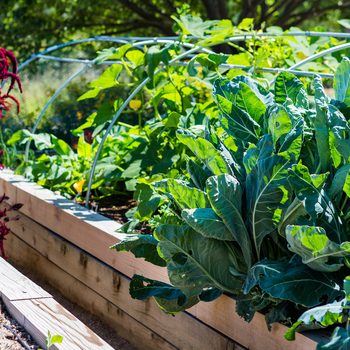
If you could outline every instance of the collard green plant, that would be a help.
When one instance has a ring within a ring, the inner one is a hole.
[[[346,296],[342,281],[348,274],[350,250],[349,226],[350,214],[348,182],[349,176],[349,123],[348,78],[350,74],[348,59],[344,59],[337,70],[334,85],[336,99],[330,99],[324,92],[321,79],[317,77],[313,81],[314,97],[309,96],[302,82],[291,73],[280,73],[271,92],[255,80],[242,75],[231,79],[219,78],[214,81],[213,96],[219,111],[218,120],[210,120],[202,132],[196,134],[178,127],[177,137],[192,153],[181,179],[173,179],[154,182],[148,186],[155,192],[140,198],[142,207],[152,207],[152,199],[159,195],[160,210],[152,219],[155,227],[152,245],[144,245],[143,236],[134,233],[132,241],[128,239],[112,247],[118,251],[137,250],[147,261],[162,258],[167,267],[171,286],[135,275],[132,284],[132,296],[136,298],[156,296],[157,301],[168,313],[183,310],[195,302],[212,300],[225,292],[237,298],[237,312],[247,320],[251,320],[256,310],[266,311],[268,323],[289,319],[305,310],[316,307],[315,311],[307,311],[289,333],[290,340],[295,329],[329,325],[342,323],[342,300]],[[337,334],[347,343],[347,338],[340,329]],[[137,249],[138,240],[143,249]]]

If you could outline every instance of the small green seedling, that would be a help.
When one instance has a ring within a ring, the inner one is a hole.
[[[56,334],[51,334],[50,330],[49,332],[48,330],[48,336],[47,334],[46,342],[47,350],[50,350],[51,346],[55,344],[61,344],[63,341],[63,336]]]

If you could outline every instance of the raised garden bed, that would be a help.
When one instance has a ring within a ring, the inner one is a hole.
[[[290,343],[282,338],[287,328],[280,324],[274,324],[270,333],[267,328],[263,314],[257,314],[249,325],[235,313],[235,300],[227,296],[223,296],[211,303],[200,303],[189,310],[174,317],[163,313],[153,301],[141,301],[130,298],[128,289],[130,278],[133,274],[140,274],[159,280],[167,281],[166,269],[156,267],[127,253],[117,253],[107,248],[120,240],[122,235],[115,232],[121,225],[98,214],[93,213],[56,194],[7,171],[2,171],[0,175],[0,193],[6,193],[10,198],[10,203],[23,203],[20,220],[10,223],[13,234],[9,235],[6,244],[6,253],[19,265],[30,265],[32,269],[37,271],[63,294],[114,326],[121,336],[128,338],[134,345],[143,349],[231,349],[272,350],[289,349],[298,350],[315,349],[317,341],[303,334],[297,334],[296,341]]]

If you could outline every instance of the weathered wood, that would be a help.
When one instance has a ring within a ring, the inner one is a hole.
[[[0,173],[0,193],[4,191],[11,196],[12,203],[19,202],[25,202],[22,212],[31,218],[89,253],[129,277],[136,273],[167,282],[166,270],[154,266],[141,259],[136,259],[128,253],[116,253],[105,248],[122,239],[122,235],[114,232],[120,225],[96,214],[92,214],[82,207],[78,207],[66,199],[25,180],[21,177],[14,176],[10,173]],[[188,310],[191,314],[220,332],[241,344],[253,350],[280,350],[281,346],[286,350],[307,350],[316,347],[316,342],[298,333],[296,342],[288,342],[284,340],[283,335],[287,328],[281,325],[274,326],[272,333],[267,330],[263,315],[257,313],[250,324],[239,318],[235,311],[235,301],[227,296],[223,296],[213,303],[201,303]],[[268,339],[266,348],[264,338]]]
[[[46,298],[51,298],[51,295],[34,283],[29,279],[23,275],[18,273],[18,271],[3,259],[0,257],[0,298],[3,294],[10,301],[18,300]]]
[[[45,347],[46,338],[49,330],[53,334],[58,334],[63,336],[63,342],[52,347],[52,349],[65,350],[113,350],[113,348],[104,341],[81,322],[59,304],[53,298],[33,299],[9,301],[5,297],[3,300],[9,312],[28,332],[42,347]]]
[[[45,347],[45,342],[49,331],[53,334],[59,334],[63,336],[64,340],[62,344],[58,344],[52,349],[65,350],[78,350],[82,349],[91,350],[114,350],[109,345],[64,308],[46,292],[40,287],[23,275],[2,258],[0,258],[1,277],[7,277],[1,280],[1,298],[10,314],[27,330],[40,346]],[[17,288],[20,292],[18,293],[14,292]],[[22,297],[26,294],[26,298]]]
[[[146,262],[142,259],[135,259],[131,253],[116,254],[116,252],[107,248],[123,239],[123,234],[115,232],[120,228],[120,224],[109,219],[103,216],[87,210],[87,209],[68,200],[38,185],[28,181],[21,176],[15,175],[11,172],[6,170],[0,172],[0,193],[6,193],[10,198],[9,203],[13,204],[18,203],[26,203],[21,209],[21,212],[40,224],[56,233],[107,264],[115,268],[129,277],[146,270],[151,276],[155,276],[164,281],[168,281],[166,269],[155,266]]]
[[[44,229],[39,230],[34,222],[35,234],[25,225],[22,238],[17,238],[15,233],[8,237],[8,255],[12,258],[12,253],[20,249],[22,253],[21,255],[14,254],[13,258],[16,263],[24,265],[30,263],[32,269],[64,295],[115,327],[118,333],[120,325],[127,328],[121,336],[125,336],[134,345],[143,349],[166,349],[171,348],[186,349],[240,349],[233,341],[185,313],[179,314],[175,317],[166,314],[160,310],[152,300],[142,301],[131,299],[129,292],[129,279],[121,275],[106,265],[102,263],[51,233]],[[143,333],[132,334],[132,329],[135,329],[134,322],[143,324],[144,328]],[[35,247],[30,247],[27,243],[22,241],[24,237],[29,240],[35,241]],[[48,253],[45,257],[38,252],[39,247]],[[125,323],[128,316],[131,320]],[[46,234],[45,240],[40,238]],[[84,294],[82,299],[81,290]],[[47,247],[51,247],[48,252]]]

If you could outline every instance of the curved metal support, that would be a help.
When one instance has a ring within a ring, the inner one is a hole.
[[[73,40],[65,43],[60,44],[51,46],[42,51],[39,52],[32,55],[19,65],[18,70],[19,72],[32,62],[36,60],[36,58],[37,60],[39,55],[45,55],[64,48],[71,46],[89,42],[116,42],[122,44],[126,44],[129,42],[126,40],[117,38],[109,37],[93,37],[89,38],[81,39],[77,40]]]
[[[19,70],[21,70],[29,64],[38,58],[39,55],[45,55],[60,49],[74,45],[90,42],[113,42],[122,44],[126,44],[130,42],[137,41],[141,40],[141,42],[150,38],[144,37],[123,37],[101,36],[95,36],[97,37],[83,38],[85,39],[74,40],[61,44],[51,46],[44,50],[31,56],[21,64],[19,66]],[[297,31],[286,33],[254,33],[238,34],[230,37],[224,42],[230,42],[244,40],[255,37],[277,37],[300,36],[311,36],[343,38],[348,39],[350,38],[350,33],[328,32],[319,32],[305,31],[303,32]],[[161,41],[168,40],[174,42],[179,37],[173,36],[168,37],[154,38],[153,41]],[[198,39],[198,37],[192,36],[188,36],[187,39]]]
[[[112,42],[116,43],[125,44],[132,42],[134,39],[129,37],[129,40],[122,40],[118,38],[108,37],[93,37],[91,38],[82,39],[78,40],[75,40],[62,44],[52,46],[42,51],[31,56],[25,61],[21,64],[20,64],[18,69],[19,71],[25,68],[29,64],[39,58],[43,56],[66,47],[80,44],[90,42]],[[133,46],[150,45],[159,43],[160,44],[168,44],[177,43],[184,47],[191,48],[195,46],[194,44],[181,42],[175,39],[170,39],[155,38],[146,40],[133,42]],[[201,48],[204,52],[208,53],[212,53],[214,51],[208,50],[210,49]]]
[[[148,77],[140,83],[132,92],[129,96],[123,103],[122,105],[114,115],[100,142],[94,158],[90,172],[87,191],[86,197],[86,201],[85,206],[89,209],[89,205],[91,193],[91,189],[93,182],[94,175],[98,160],[104,144],[107,138],[115,123],[116,123],[124,109],[128,106],[129,102],[139,93],[150,80],[150,78]],[[201,47],[194,47],[188,51],[177,56],[170,61],[169,60],[169,65],[193,53],[202,49]],[[158,69],[158,70],[154,72],[154,75],[158,74],[162,69]]]
[[[245,40],[247,39],[251,39],[255,37],[287,37],[291,36],[298,37],[296,36],[315,37],[330,37],[339,38],[350,39],[350,33],[332,32],[325,32],[305,31],[291,31],[293,32],[271,33],[264,32],[260,33],[254,33],[240,34],[234,35],[229,38],[225,40],[225,42]]]
[[[253,68],[255,67],[252,66],[241,65],[235,64],[221,64],[217,67],[227,69],[238,69],[247,70],[254,69],[257,71],[275,73],[277,74],[283,72],[290,72],[296,75],[311,76],[319,75],[320,76],[326,78],[333,78],[334,76],[333,74],[323,73],[305,71],[297,70],[291,70],[288,68],[283,69],[283,68],[260,67]],[[190,62],[177,62],[172,64],[172,65],[177,66],[188,66]],[[195,63],[194,66],[198,67],[201,66],[199,63]]]
[[[298,72],[302,72],[303,71],[294,70],[312,61],[321,57],[323,57],[331,53],[339,51],[346,49],[350,49],[350,43],[345,43],[322,51],[311,56],[310,56],[288,68],[287,71],[289,71],[293,73],[294,74],[298,74]],[[321,73],[314,72],[313,76],[314,75],[318,75],[322,77],[328,77]],[[276,77],[271,81],[269,83],[270,85],[274,83],[276,79]],[[334,77],[334,75],[333,74],[330,78]]]
[[[350,48],[350,43],[346,43],[344,44],[338,45],[322,51],[311,56],[310,56],[303,60],[297,63],[290,67],[288,68],[291,69],[291,70],[299,67],[318,58],[325,56],[331,53],[339,51]]]
[[[68,78],[63,83],[55,92],[52,96],[46,103],[44,107],[41,111],[31,131],[34,135],[44,115],[50,106],[53,102],[67,85],[73,80],[85,71],[91,65],[85,65],[85,64],[81,67]],[[29,151],[30,147],[31,141],[28,141],[26,145],[25,151],[24,162],[28,162]]]

